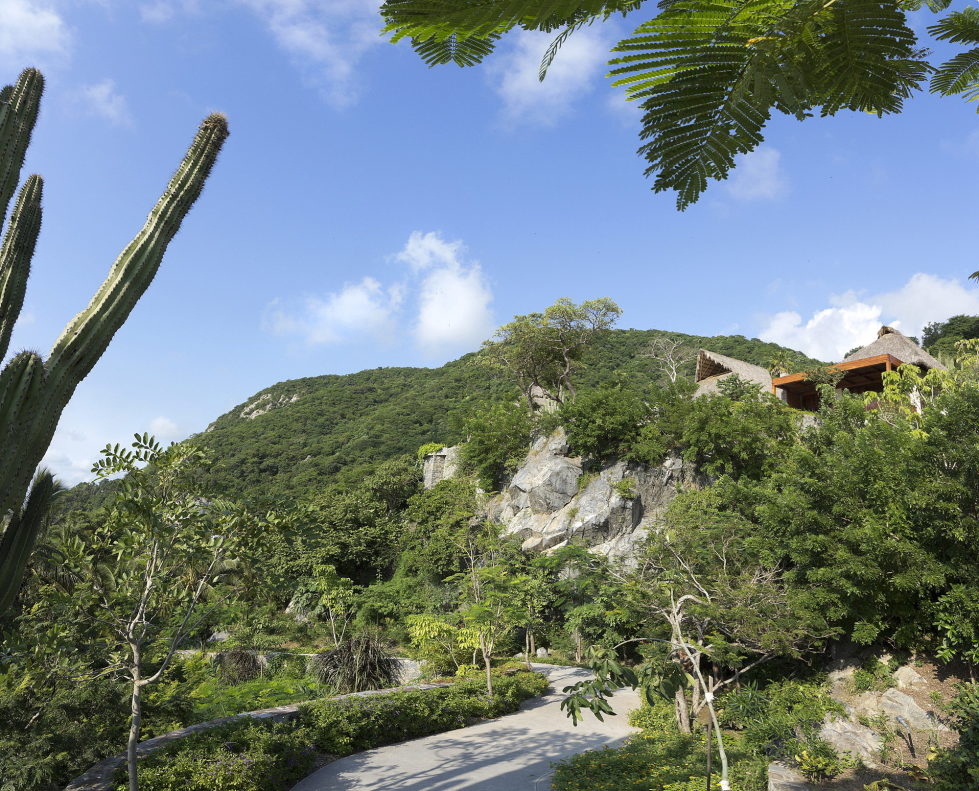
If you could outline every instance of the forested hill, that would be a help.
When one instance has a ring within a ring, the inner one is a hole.
[[[463,418],[490,402],[515,398],[514,387],[474,363],[474,353],[436,368],[377,368],[346,375],[326,375],[281,382],[256,393],[217,419],[197,439],[210,450],[215,462],[211,470],[213,490],[260,501],[305,498],[335,481],[355,481],[374,463],[413,452],[427,442],[461,442]],[[796,370],[818,366],[819,362],[779,345],[737,335],[706,337],[652,330],[626,330],[603,331],[595,340],[575,381],[584,390],[620,376],[638,385],[657,382],[656,366],[643,353],[656,337],[678,338],[690,349],[704,348],[764,366],[780,354],[796,361]],[[82,484],[64,498],[68,508],[99,504],[105,494],[104,487]],[[686,365],[686,373],[692,377],[695,363],[691,356]]]
[[[513,388],[475,364],[472,353],[438,368],[377,368],[343,376],[328,375],[281,382],[253,395],[214,422],[198,439],[213,452],[215,484],[225,492],[256,498],[304,497],[337,479],[355,479],[366,465],[415,451],[426,442],[461,442],[462,420],[483,404],[512,397]],[[657,380],[654,364],[642,353],[654,338],[664,336],[680,338],[692,349],[702,347],[764,366],[780,352],[796,359],[800,368],[817,366],[818,362],[780,346],[741,336],[691,336],[654,330],[615,330],[600,334],[577,378],[584,389],[619,375],[639,384]],[[691,376],[694,364],[692,359],[686,365]]]

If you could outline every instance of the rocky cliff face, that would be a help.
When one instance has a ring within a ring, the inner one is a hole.
[[[560,430],[549,437],[538,440],[504,492],[487,501],[485,508],[487,516],[504,527],[504,532],[522,538],[524,550],[542,552],[576,541],[611,557],[626,557],[663,514],[677,492],[704,483],[691,464],[673,456],[660,466],[651,468],[619,461],[595,474],[583,474],[581,459],[570,456],[566,436]]]

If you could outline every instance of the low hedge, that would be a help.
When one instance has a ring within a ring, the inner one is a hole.
[[[285,791],[311,772],[321,754],[344,756],[358,751],[462,727],[476,720],[514,712],[525,699],[539,695],[547,688],[547,679],[538,673],[522,672],[494,679],[494,699],[487,699],[484,686],[477,680],[461,680],[448,687],[314,701],[302,706],[296,721],[274,724],[246,720],[194,734],[139,761],[139,786],[142,791]],[[126,791],[125,770],[119,772],[117,791]]]

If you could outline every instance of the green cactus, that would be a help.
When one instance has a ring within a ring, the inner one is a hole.
[[[16,593],[40,523],[30,518],[46,498],[47,484],[39,478],[31,488],[31,479],[49,445],[62,412],[78,384],[89,373],[156,274],[166,248],[201,191],[228,133],[227,120],[217,113],[204,119],[190,148],[143,227],[118,258],[88,306],[69,323],[46,359],[29,350],[13,356],[0,374],[0,542],[0,615]],[[22,307],[30,265],[41,223],[42,179],[34,174],[25,181],[12,211],[0,253],[0,361],[7,355],[11,331]],[[0,90],[0,220],[4,217],[16,189],[30,137],[37,118],[44,81],[38,70],[26,69],[16,84]],[[29,489],[33,493],[25,505]]]

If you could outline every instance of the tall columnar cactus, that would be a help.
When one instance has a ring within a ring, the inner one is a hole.
[[[0,374],[0,530],[0,615],[8,607],[19,585],[40,524],[33,494],[25,504],[33,475],[50,443],[61,414],[78,384],[91,370],[154,277],[168,245],[202,189],[228,133],[227,120],[217,113],[204,119],[188,152],[140,231],[121,253],[87,308],[80,312],[68,325],[46,359],[28,350],[12,357]],[[34,174],[25,181],[12,211],[0,253],[0,361],[7,355],[11,331],[22,307],[30,265],[41,223],[42,179]],[[16,84],[0,90],[0,220],[4,217],[14,193],[37,116],[44,82],[38,70],[26,69]],[[50,497],[46,490],[38,492],[37,504]]]

